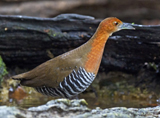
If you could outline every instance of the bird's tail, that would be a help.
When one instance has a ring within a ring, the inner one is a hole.
[[[26,73],[22,73],[22,74],[15,75],[11,77],[11,78],[15,80],[19,80],[28,79],[26,77]]]

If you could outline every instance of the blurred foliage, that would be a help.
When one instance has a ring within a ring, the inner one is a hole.
[[[0,87],[3,80],[4,75],[8,74],[7,69],[6,71],[6,66],[2,59],[1,55],[0,58]]]
[[[159,72],[159,66],[153,62],[149,62],[148,65],[151,69],[152,68],[157,72]]]

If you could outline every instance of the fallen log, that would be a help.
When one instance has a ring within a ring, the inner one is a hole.
[[[47,51],[49,51],[55,56],[59,55],[67,51],[75,48],[86,42],[93,34],[98,26],[98,25],[101,20],[94,19],[93,17],[74,14],[63,14],[53,18],[40,18],[36,17],[16,16],[12,16],[0,15],[0,54],[8,67],[18,66],[25,68],[32,68],[50,59],[48,55]],[[110,70],[118,70],[130,72],[138,72],[140,68],[144,65],[145,62],[149,62],[160,63],[160,56],[159,45],[160,40],[159,36],[160,32],[160,26],[151,26],[137,25],[133,25],[133,26],[137,29],[135,30],[123,30],[113,34],[109,39],[106,45],[102,61],[100,70],[102,71],[104,70],[108,72]]]

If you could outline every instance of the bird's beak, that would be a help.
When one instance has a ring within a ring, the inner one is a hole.
[[[126,29],[133,29],[134,31],[135,28],[131,26],[131,23],[124,23],[124,22],[120,25],[119,26],[119,30]]]

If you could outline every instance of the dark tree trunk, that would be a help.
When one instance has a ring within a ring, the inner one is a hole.
[[[60,15],[54,18],[40,18],[20,16],[6,16],[0,15],[0,54],[8,67],[17,66],[27,68],[32,68],[46,61],[51,58],[47,54],[48,50],[52,52],[54,56],[59,55],[67,51],[75,48],[79,46],[88,40],[93,34],[98,26],[98,25],[101,20],[96,20],[92,17],[73,14],[67,14],[63,15]],[[111,70],[119,70],[131,72],[138,72],[140,68],[144,65],[145,62],[151,62],[160,63],[160,51],[159,47],[160,43],[160,26],[151,26],[133,25],[137,30],[123,30],[113,34],[109,39],[106,45],[103,58],[102,60],[101,69],[106,71]]]

